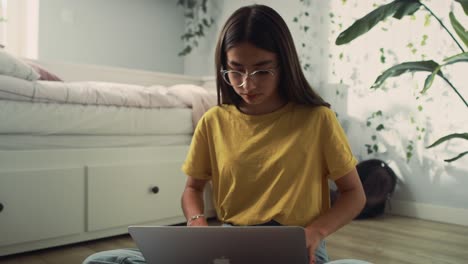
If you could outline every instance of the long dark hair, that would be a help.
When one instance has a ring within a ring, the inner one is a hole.
[[[281,97],[287,101],[314,106],[331,106],[326,102],[315,92],[307,81],[303,73],[294,44],[292,36],[285,22],[277,12],[268,6],[260,5],[249,5],[241,8],[237,10],[229,17],[222,30],[219,36],[216,48],[215,58],[216,72],[216,81],[218,97],[218,105],[225,104],[233,104],[238,106],[243,99],[228,84],[223,81],[220,70],[227,68],[226,55],[227,51],[232,47],[243,42],[247,42],[267,51],[277,54],[279,61],[280,73],[279,92]]]

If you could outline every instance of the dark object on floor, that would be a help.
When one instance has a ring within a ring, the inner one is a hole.
[[[363,219],[375,217],[383,214],[387,203],[393,194],[397,182],[397,178],[394,172],[384,161],[376,159],[370,159],[372,160],[361,161],[356,167],[366,195],[366,202],[365,206],[359,215],[354,219]],[[339,195],[339,192],[330,190],[332,205],[334,203]]]

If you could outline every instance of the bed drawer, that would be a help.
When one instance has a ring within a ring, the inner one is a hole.
[[[125,226],[135,224],[139,224],[151,221],[183,215],[181,208],[180,201],[186,178],[181,170],[182,161],[171,161],[169,162],[162,162],[122,165],[100,166],[94,166],[88,167],[88,231],[92,231],[121,226]]]
[[[84,231],[85,210],[84,205],[84,168],[71,168],[69,169],[51,169],[20,171],[0,172],[0,246],[64,236],[79,233]]]

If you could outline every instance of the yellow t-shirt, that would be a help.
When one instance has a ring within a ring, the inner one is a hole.
[[[213,188],[213,200],[219,220],[237,225],[250,225],[259,224],[274,220],[284,225],[306,226],[315,218],[329,208],[329,188],[327,178],[335,180],[349,172],[355,167],[357,162],[352,153],[345,135],[333,111],[326,107],[313,107],[289,103],[275,112],[262,115],[248,115],[241,112],[233,105],[216,106],[206,112],[197,125],[187,158],[182,168],[185,173],[194,178],[211,180]]]

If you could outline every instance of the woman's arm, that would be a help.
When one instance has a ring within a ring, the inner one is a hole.
[[[182,204],[182,208],[187,221],[190,221],[190,226],[208,226],[208,224],[205,217],[201,217],[191,221],[189,220],[194,216],[199,215],[204,213],[204,205],[203,194],[204,188],[208,180],[201,180],[188,176],[183,194],[181,200]]]
[[[358,174],[355,168],[353,170],[338,179],[335,182],[338,188],[339,195],[333,207],[315,220],[305,228],[306,232],[307,245],[309,249],[310,256],[314,256],[315,250],[319,242],[326,237],[348,223],[358,215],[364,207],[366,199],[364,191]]]

